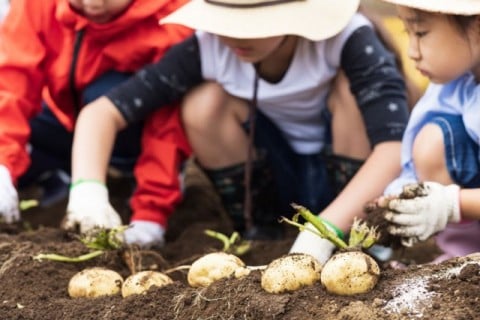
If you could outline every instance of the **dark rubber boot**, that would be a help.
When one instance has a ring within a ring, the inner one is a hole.
[[[260,240],[279,239],[283,237],[283,226],[278,221],[281,215],[278,206],[278,197],[271,170],[266,161],[259,160],[253,163],[251,190],[252,201],[252,213],[253,227],[246,231],[244,215],[244,199],[245,195],[244,176],[245,169],[243,164],[236,165],[216,170],[203,169],[207,176],[212,182],[222,201],[223,206],[232,220],[235,230],[241,232],[243,239]]]

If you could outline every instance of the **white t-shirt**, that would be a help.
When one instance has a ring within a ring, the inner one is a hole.
[[[273,84],[260,79],[258,90],[258,108],[265,114],[277,125],[296,152],[303,154],[311,154],[321,151],[325,143],[325,125],[321,115],[326,107],[326,99],[333,79],[337,73],[340,63],[341,52],[346,41],[355,30],[370,23],[362,14],[356,14],[345,28],[337,35],[326,40],[315,42],[303,38],[299,38],[292,62],[286,74],[280,82]],[[240,61],[231,50],[226,50],[224,45],[217,36],[204,32],[198,31],[197,36],[199,43],[203,77],[208,80],[215,80],[231,95],[248,100],[252,99],[255,73],[252,64]]]

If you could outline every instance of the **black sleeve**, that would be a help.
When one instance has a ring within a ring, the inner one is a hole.
[[[163,106],[178,102],[186,93],[190,89],[203,81],[201,70],[201,66],[198,41],[194,35],[184,41],[172,47],[157,63],[149,65],[137,72],[133,77],[109,91],[106,95],[115,105],[128,123],[138,122],[144,119],[153,111]]]
[[[365,26],[356,30],[348,39],[342,51],[341,60],[341,65],[350,81],[350,88],[355,97],[362,114],[370,142],[372,147],[381,142],[401,139],[408,120],[408,108],[406,94],[406,86],[401,72],[396,64],[394,55],[386,49],[371,27]]]

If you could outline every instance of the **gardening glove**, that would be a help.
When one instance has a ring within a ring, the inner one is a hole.
[[[66,216],[62,226],[65,229],[74,229],[78,226],[81,233],[91,230],[95,227],[112,228],[122,225],[122,221],[119,215],[109,203],[108,190],[106,186],[102,183],[94,181],[82,181],[72,185],[70,190]]]
[[[393,235],[402,237],[402,244],[409,247],[418,241],[423,241],[438,232],[446,228],[448,222],[458,223],[461,219],[459,201],[459,186],[453,184],[447,186],[434,182],[424,182],[416,184],[409,184],[404,187],[404,193],[412,193],[418,196],[410,199],[394,199],[389,201],[386,213],[384,215],[385,219],[392,223],[388,230]]]
[[[162,246],[164,243],[164,237],[165,231],[164,227],[157,223],[149,221],[136,220],[131,223],[129,228],[125,231],[124,236],[126,244],[135,244],[141,247]]]
[[[18,195],[16,189],[13,184],[9,170],[4,166],[0,164],[0,221],[8,223],[12,223],[20,219],[19,206]]]
[[[322,265],[330,258],[336,246],[328,240],[324,239],[313,233],[306,230],[300,232],[292,246],[289,253],[301,253],[308,254],[312,256],[318,260]],[[315,229],[311,223],[306,223],[305,227],[310,229],[315,230]]]

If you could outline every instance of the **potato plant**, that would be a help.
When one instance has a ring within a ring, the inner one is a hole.
[[[223,243],[223,248],[219,251],[207,254],[195,260],[189,268],[187,279],[190,286],[195,287],[206,287],[218,280],[232,276],[239,278],[250,274],[250,268],[246,266],[244,262],[238,257],[248,252],[251,247],[250,241],[242,240],[238,232],[233,232],[230,237],[222,233],[207,229],[203,232],[208,236],[218,240]]]
[[[34,260],[42,261],[43,260],[49,260],[63,262],[83,262],[104,254],[106,251],[111,250],[121,249],[123,245],[123,239],[122,235],[128,226],[122,226],[110,229],[100,228],[95,228],[84,234],[79,237],[79,240],[91,251],[85,254],[75,257],[71,257],[54,253],[40,254],[33,257]]]
[[[369,255],[361,251],[372,246],[378,238],[378,234],[375,228],[370,228],[364,223],[355,220],[349,234],[348,244],[342,239],[321,220],[303,206],[294,204],[293,207],[297,210],[297,214],[291,220],[283,218],[284,221],[297,227],[301,230],[306,230],[330,241],[338,247],[339,251],[332,256],[323,266],[320,272],[320,280],[322,284],[328,292],[340,295],[354,295],[368,292],[374,288],[378,281],[380,274],[380,269],[376,261]],[[307,228],[298,222],[300,215],[315,228]]]
[[[144,293],[153,285],[160,287],[173,282],[167,275],[160,272],[150,271],[142,271],[137,273],[131,265],[130,261],[125,261],[129,267],[132,274],[124,281],[122,277],[116,272],[105,268],[95,267],[82,270],[73,276],[69,282],[68,287],[69,296],[74,298],[83,297],[97,297],[107,295],[115,295],[121,292],[122,296],[126,297],[133,294],[140,294]],[[49,260],[74,263],[86,261],[101,255],[109,250],[118,250],[129,249],[124,246],[122,233],[128,226],[122,226],[112,229],[96,228],[80,236],[79,239],[91,252],[75,257],[70,257],[52,253],[44,254],[39,254],[33,257],[36,260]],[[131,255],[122,255],[125,257]]]

